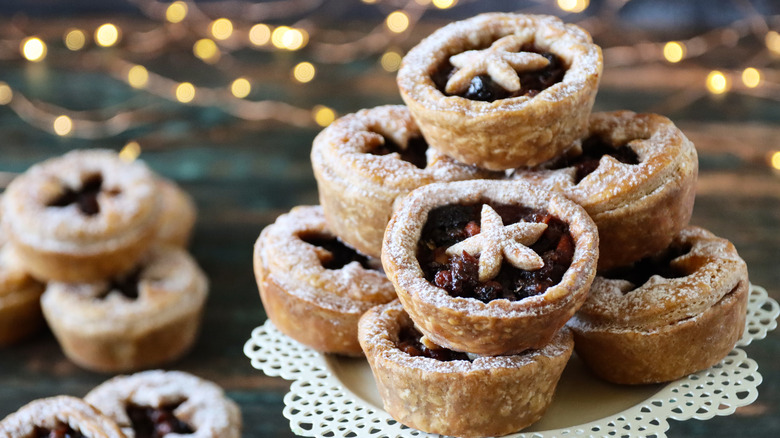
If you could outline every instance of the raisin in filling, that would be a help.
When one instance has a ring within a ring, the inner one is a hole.
[[[370,262],[369,258],[348,247],[338,239],[333,237],[314,234],[308,235],[300,236],[301,240],[312,245],[323,248],[331,254],[331,256],[321,260],[322,266],[326,269],[335,270],[343,268],[346,265],[354,261],[358,262],[364,269],[374,269]]]
[[[633,165],[639,164],[638,155],[627,143],[616,147],[598,136],[592,136],[582,141],[582,154],[575,157],[562,157],[554,161],[550,166],[551,169],[559,169],[569,167],[575,167],[575,185],[583,179],[598,168],[602,156],[608,155],[623,163]]]
[[[143,406],[131,405],[127,406],[126,411],[131,421],[136,438],[161,438],[171,433],[184,434],[192,434],[194,431],[191,427],[176,417],[173,412],[181,403],[166,405],[156,408]]]
[[[543,293],[550,287],[559,283],[572,261],[574,252],[574,243],[566,223],[544,211],[516,205],[490,205],[501,217],[505,226],[522,221],[547,223],[548,227],[537,242],[529,247],[543,258],[544,265],[541,269],[533,271],[521,270],[504,261],[497,276],[486,282],[480,282],[478,274],[478,258],[465,252],[460,255],[449,257],[444,253],[450,246],[478,233],[481,208],[482,203],[465,205],[447,205],[432,210],[424,227],[418,244],[417,255],[426,280],[447,291],[451,296],[474,298],[484,302],[502,298],[515,301]]]
[[[112,279],[108,287],[105,292],[97,297],[99,299],[103,299],[110,293],[113,291],[117,291],[127,298],[134,300],[139,297],[139,284],[142,268],[140,267],[123,276]]]
[[[600,274],[604,277],[610,279],[620,279],[628,281],[634,285],[634,289],[628,290],[627,293],[643,285],[655,274],[667,279],[679,278],[689,275],[683,269],[671,265],[671,261],[690,252],[691,248],[690,244],[687,245],[672,245],[664,251],[659,254],[642,259],[631,266],[626,267],[616,268]]]
[[[538,53],[550,61],[546,67],[533,71],[517,72],[521,85],[521,89],[513,92],[508,91],[493,81],[488,74],[479,75],[473,78],[466,91],[457,95],[471,100],[491,102],[503,99],[521,96],[533,97],[554,84],[562,81],[566,71],[566,67],[562,59],[554,53],[540,50],[534,46],[530,45],[522,47],[520,51]],[[450,95],[445,90],[447,82],[456,70],[447,59],[431,77],[437,89],[446,95]]]
[[[411,356],[422,356],[442,361],[469,360],[466,353],[453,351],[443,347],[432,349],[428,348],[421,342],[422,334],[413,326],[407,326],[402,328],[399,334],[398,348]]]
[[[418,168],[423,169],[427,166],[426,150],[428,146],[425,140],[422,136],[418,137],[410,138],[405,149],[403,149],[389,137],[383,136],[385,142],[368,152],[374,155],[387,155],[393,153],[398,153],[401,159],[412,164]]]
[[[100,192],[102,187],[103,179],[99,173],[88,177],[84,180],[80,189],[76,190],[68,187],[56,198],[48,203],[48,206],[55,207],[65,207],[72,204],[76,204],[79,210],[86,216],[92,216],[100,213],[100,208],[97,197]]]
[[[49,429],[38,427],[35,428],[33,436],[36,438],[84,438],[84,435],[80,432],[73,429],[67,424],[59,424],[53,429]]]

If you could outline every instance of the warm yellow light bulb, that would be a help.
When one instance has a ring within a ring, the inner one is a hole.
[[[722,94],[729,90],[730,84],[728,78],[721,72],[716,70],[712,70],[708,75],[706,81],[706,86],[708,91],[714,94]]]
[[[232,35],[233,31],[233,24],[229,19],[225,18],[220,18],[215,20],[211,24],[211,32],[214,37],[219,40],[226,40]]]
[[[95,40],[97,44],[103,47],[109,47],[115,45],[118,41],[120,36],[119,29],[114,25],[110,23],[107,23],[100,26],[95,32]]]
[[[146,68],[140,65],[135,65],[129,69],[127,77],[128,83],[134,88],[143,88],[147,85],[149,77],[148,72]]]
[[[271,37],[271,41],[274,46],[281,49],[284,48],[284,35],[291,29],[286,26],[279,26],[272,32]]]
[[[193,46],[193,52],[195,56],[204,61],[210,63],[214,63],[218,61],[220,57],[220,53],[219,49],[217,45],[214,41],[210,39],[205,38],[197,41]]]
[[[762,79],[760,71],[755,68],[749,67],[744,69],[742,73],[742,80],[745,86],[749,88],[753,88],[758,87],[761,83]]]
[[[557,3],[559,8],[567,12],[578,13],[583,12],[589,5],[589,0],[558,0]]]
[[[0,105],[6,105],[10,103],[13,98],[13,91],[7,83],[0,81]]]
[[[769,31],[765,36],[765,43],[768,49],[776,55],[780,55],[780,33],[773,31]]]
[[[178,85],[175,90],[175,95],[177,100],[183,103],[188,103],[192,101],[195,97],[196,93],[195,87],[191,83],[187,82],[183,82]]]
[[[188,7],[186,3],[182,1],[176,1],[171,3],[166,10],[166,20],[172,23],[178,23],[184,20],[188,12]]]
[[[409,23],[409,19],[405,12],[400,11],[396,11],[389,14],[386,20],[386,24],[389,30],[395,33],[401,33],[408,29]]]
[[[287,31],[282,35],[281,39],[282,45],[285,49],[290,50],[297,50],[303,47],[304,43],[304,37],[303,33],[300,29],[296,29],[292,28]]]
[[[398,52],[394,50],[389,50],[383,54],[380,60],[380,64],[384,70],[389,72],[393,72],[397,71],[400,67],[402,59],[402,55]]]
[[[432,2],[435,7],[439,9],[447,9],[452,7],[456,5],[457,4],[457,0],[433,0]]]
[[[679,42],[674,41],[670,41],[665,44],[663,50],[663,55],[666,60],[671,63],[676,63],[680,61],[684,58],[686,49],[684,44]]]
[[[316,71],[315,66],[308,62],[301,62],[294,67],[293,72],[293,76],[295,80],[302,83],[306,83],[311,81],[315,77]]]
[[[136,141],[130,141],[121,149],[118,155],[120,159],[126,162],[132,162],[136,160],[141,153],[141,149],[140,144]]]
[[[251,84],[247,79],[242,77],[237,79],[232,82],[231,87],[231,92],[235,97],[240,98],[245,98],[250,94],[252,89]]]
[[[70,117],[65,115],[61,115],[56,118],[53,123],[53,128],[56,134],[62,136],[67,135],[71,133],[73,127],[73,123]]]
[[[68,49],[72,51],[76,51],[80,50],[85,46],[86,42],[86,34],[82,31],[78,29],[72,29],[67,31],[64,37],[64,41],[65,45]]]
[[[252,44],[259,46],[267,44],[270,40],[271,36],[271,31],[269,26],[264,24],[256,24],[250,29],[249,34],[249,39]]]
[[[776,170],[780,170],[780,151],[776,151],[771,155],[770,162],[771,166]]]
[[[38,37],[28,37],[23,40],[21,44],[21,51],[23,56],[28,60],[34,62],[38,62],[42,60],[46,57],[47,47],[45,43]]]
[[[313,108],[313,117],[316,123],[320,126],[325,127],[331,124],[335,120],[336,116],[335,112],[331,108],[322,105],[318,105]]]

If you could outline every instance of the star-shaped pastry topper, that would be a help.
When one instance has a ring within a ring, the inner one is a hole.
[[[450,63],[459,70],[448,80],[444,91],[450,94],[458,94],[467,90],[472,79],[479,75],[488,74],[492,80],[509,92],[514,92],[520,90],[522,86],[517,72],[538,70],[547,66],[550,61],[542,55],[536,53],[519,51],[528,40],[527,36],[511,34],[497,40],[488,48],[481,50],[470,50],[450,57]]]
[[[505,226],[500,216],[493,208],[486,204],[482,206],[480,226],[480,233],[451,246],[446,250],[446,254],[453,256],[460,255],[464,251],[473,256],[479,255],[479,281],[484,282],[496,277],[499,272],[504,257],[515,267],[525,270],[537,270],[543,267],[544,263],[541,257],[528,247],[537,241],[547,228],[547,224],[523,221]]]

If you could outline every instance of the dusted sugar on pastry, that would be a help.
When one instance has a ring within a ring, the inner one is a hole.
[[[66,437],[75,438],[126,438],[116,423],[82,400],[74,397],[66,396],[59,396],[34,400],[8,416],[0,422],[0,436],[10,438]]]
[[[559,195],[552,194],[522,182],[478,180],[474,181],[433,184],[416,190],[403,199],[393,216],[385,234],[382,258],[384,268],[407,312],[426,337],[436,344],[458,351],[487,355],[515,354],[531,348],[543,348],[583,303],[595,274],[598,255],[598,237],[595,225],[581,207]]]
[[[343,243],[332,232],[319,206],[297,206],[262,231],[254,247],[254,270],[264,308],[269,318],[280,331],[299,342],[321,352],[358,356],[363,354],[357,339],[357,324],[361,315],[372,306],[389,302],[396,297],[393,286],[381,271],[379,260],[366,257]]]
[[[594,102],[602,69],[601,50],[584,30],[574,25],[564,23],[556,17],[505,13],[487,13],[440,28],[411,50],[404,58],[397,79],[401,95],[431,147],[462,162],[493,170],[503,170],[521,166],[532,166],[556,157],[587,130],[587,120]]]
[[[407,426],[427,432],[453,436],[474,437],[505,435],[520,430],[539,420],[551,401],[558,381],[573,350],[572,334],[565,327],[557,331],[547,345],[515,355],[493,357],[469,355],[448,350],[437,346],[421,336],[398,301],[370,309],[360,320],[359,338],[373,373],[385,409],[393,418]]]
[[[207,294],[208,285],[206,277],[189,254],[177,247],[156,247],[130,272],[108,280],[91,283],[49,283],[41,299],[44,316],[68,358],[82,367],[103,372],[118,372],[152,367],[175,360],[186,352],[195,340]]]
[[[99,280],[125,272],[132,268],[151,244],[156,234],[160,207],[155,179],[144,164],[137,161],[129,163],[121,160],[115,152],[106,150],[84,150],[71,152],[35,165],[11,182],[2,201],[3,225],[25,266],[35,277],[46,280],[78,282]]]
[[[129,375],[112,378],[95,388],[86,395],[85,400],[98,408],[105,415],[117,422],[127,438],[152,438],[170,436],[183,436],[195,438],[237,438],[241,436],[242,423],[240,411],[236,403],[226,397],[222,389],[215,384],[184,372],[153,370]]]
[[[39,301],[45,285],[33,279],[22,265],[12,246],[7,244],[7,238],[4,231],[0,227],[0,346],[6,346],[17,342],[31,335],[43,325],[43,321]]]
[[[564,155],[535,169],[517,171],[515,177],[541,185],[546,188],[557,191],[584,207],[598,227],[600,237],[599,270],[628,265],[642,258],[661,251],[669,245],[673,238],[689,221],[693,208],[698,167],[696,148],[668,118],[653,114],[638,114],[628,111],[605,112],[591,115],[589,131]]]
[[[344,241],[363,253],[376,258],[380,257],[384,230],[390,218],[395,200],[416,188],[430,183],[504,176],[461,164],[429,147],[406,108],[400,105],[376,107],[345,116],[331,124],[315,138],[311,154],[312,163],[319,190],[320,201],[331,230]]]
[[[611,382],[626,384],[639,384],[671,381],[710,367],[718,362],[730,352],[744,332],[749,285],[746,265],[730,242],[700,228],[688,226],[678,234],[667,249],[632,266],[602,273],[594,281],[587,301],[569,324],[574,333],[577,353],[597,375]]]
[[[157,185],[161,199],[161,206],[160,220],[157,233],[157,243],[171,245],[186,248],[189,242],[193,227],[195,223],[197,215],[197,210],[195,204],[190,195],[185,192],[174,182],[158,176]]]

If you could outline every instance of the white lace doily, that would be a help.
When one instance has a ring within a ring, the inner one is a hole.
[[[264,325],[257,327],[244,347],[244,352],[251,360],[252,366],[270,376],[277,376],[293,381],[289,393],[284,397],[285,407],[283,413],[290,421],[292,431],[300,436],[322,437],[438,437],[401,425],[383,411],[370,375],[370,369],[364,359],[350,359],[317,353],[280,333],[269,320]],[[602,392],[589,386],[585,395],[592,403],[578,402],[577,406],[604,406],[608,409],[618,409],[577,425],[534,431],[538,425],[556,424],[546,419],[560,412],[553,406],[569,397],[561,394],[561,384],[555,400],[542,420],[524,432],[509,436],[517,438],[542,438],[556,436],[664,436],[669,427],[668,419],[681,420],[695,419],[702,420],[734,413],[735,409],[752,403],[758,396],[757,386],[762,382],[756,362],[746,356],[742,349],[736,348],[717,365],[666,385],[649,385],[642,387],[620,387],[597,382],[587,382],[588,385],[603,385]],[[750,292],[746,329],[737,346],[744,347],[753,341],[765,338],[768,332],[776,328],[780,307],[763,288],[752,285]],[[565,371],[561,381],[596,380],[583,373],[576,375],[576,365]],[[629,405],[620,410],[621,403]]]

